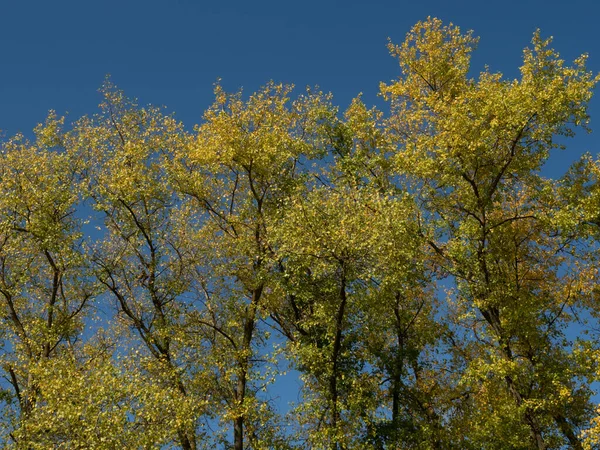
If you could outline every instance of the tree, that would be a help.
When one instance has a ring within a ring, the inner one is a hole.
[[[466,368],[459,381],[484,417],[467,416],[469,431],[475,445],[509,445],[503,438],[512,434],[521,443],[528,433],[531,444],[541,449],[567,443],[574,448],[582,448],[576,429],[586,421],[591,391],[577,387],[589,372],[587,367],[576,368],[563,329],[574,318],[564,310],[580,301],[579,274],[569,254],[570,240],[561,234],[555,211],[563,207],[553,199],[554,184],[538,174],[551,149],[558,147],[554,137],[574,135],[571,125],[587,125],[586,107],[597,79],[585,70],[585,55],[568,67],[536,31],[531,48],[525,50],[520,80],[504,81],[500,75],[484,71],[477,80],[468,78],[469,56],[477,41],[469,34],[462,35],[456,26],[444,26],[435,18],[416,25],[402,46],[390,45],[391,53],[399,58],[403,75],[396,83],[382,86],[382,92],[391,102],[393,113],[388,124],[395,132],[401,149],[394,158],[399,172],[414,178],[425,221],[435,225],[435,235],[427,238],[441,268],[456,279],[456,296],[449,299],[463,315],[460,334],[472,334],[465,357]]]
[[[6,142],[0,155],[0,334],[3,340],[1,366],[8,386],[2,390],[5,405],[2,421],[4,443],[26,448],[39,437],[53,432],[37,420],[36,409],[44,406],[55,392],[61,389],[60,384],[44,385],[42,378],[44,373],[49,372],[56,376],[52,368],[62,360],[71,358],[79,352],[79,342],[89,302],[95,293],[84,257],[82,245],[81,223],[75,216],[75,209],[80,197],[79,164],[70,154],[60,150],[63,145],[61,127],[64,121],[51,112],[46,123],[35,128],[36,139],[33,143],[18,135]]]
[[[432,314],[435,308],[427,284],[423,241],[417,232],[415,206],[406,190],[394,185],[386,158],[392,144],[381,124],[381,114],[375,110],[368,110],[360,99],[355,99],[342,119],[329,123],[325,130],[326,141],[333,160],[302,192],[288,198],[280,213],[281,222],[276,230],[279,253],[281,296],[286,300],[271,314],[289,340],[286,353],[304,380],[302,400],[296,409],[294,418],[299,424],[298,439],[308,441],[309,447],[338,449],[357,448],[378,448],[429,439],[415,432],[418,413],[430,409],[416,399],[427,396],[423,380],[428,377],[425,346],[436,341]],[[402,416],[412,406],[415,410],[411,418]]]
[[[183,449],[193,450],[199,447],[202,437],[198,430],[200,418],[207,413],[206,404],[211,391],[204,377],[203,351],[193,337],[185,334],[186,306],[184,294],[189,290],[191,275],[190,268],[196,261],[178,225],[181,216],[176,195],[167,178],[165,164],[178,149],[186,145],[188,139],[180,124],[154,107],[141,108],[134,102],[128,99],[107,80],[102,90],[104,98],[100,114],[92,120],[84,119],[76,127],[76,150],[82,159],[90,163],[87,169],[87,193],[93,202],[93,208],[103,214],[106,233],[91,256],[97,279],[115,303],[115,314],[112,320],[133,332],[128,343],[115,342],[134,358],[122,369],[138,380],[138,391],[132,395],[140,404],[131,411],[135,421],[145,424],[145,433],[154,437],[153,446],[175,440]]]
[[[320,120],[327,120],[333,113],[324,94],[310,92],[292,102],[289,97],[292,87],[271,83],[244,101],[241,93],[227,95],[218,84],[215,89],[215,102],[205,115],[205,122],[198,127],[195,142],[180,151],[172,171],[177,189],[185,196],[198,224],[195,245],[205,262],[196,281],[202,306],[195,311],[197,324],[205,329],[204,335],[212,338],[209,342],[214,370],[218,373],[224,412],[220,417],[233,423],[233,449],[272,447],[267,437],[274,434],[264,419],[270,415],[267,403],[258,396],[262,383],[258,361],[267,358],[269,353],[264,346],[268,338],[260,323],[269,313],[275,299],[270,281],[273,272],[278,270],[277,258],[271,237],[276,218],[285,198],[301,185],[306,175],[303,166],[321,154],[316,130]]]

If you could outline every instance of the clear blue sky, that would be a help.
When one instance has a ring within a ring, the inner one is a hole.
[[[392,0],[352,1],[307,0],[291,2],[268,0],[215,2],[186,0],[1,0],[0,5],[0,128],[8,137],[18,131],[29,132],[52,108],[74,120],[82,114],[93,114],[100,99],[97,90],[107,73],[130,96],[138,98],[142,104],[164,105],[189,127],[200,121],[202,113],[212,101],[212,83],[220,77],[226,89],[252,91],[271,79],[302,87],[317,84],[324,90],[333,92],[336,103],[345,107],[356,93],[363,92],[367,103],[375,102],[379,82],[391,80],[398,75],[398,66],[385,50],[387,36],[399,44],[413,24],[431,15],[460,26],[464,30],[473,29],[481,39],[472,64],[476,74],[486,64],[510,77],[516,77],[523,47],[528,44],[535,29],[540,28],[545,36],[554,35],[554,45],[568,61],[583,52],[590,53],[589,68],[600,72],[599,2],[576,0],[567,1],[539,0],[467,1],[429,0],[425,2]],[[598,137],[581,135],[571,143],[572,152],[556,156],[555,167],[564,169],[564,163],[585,150],[596,153]],[[592,126],[600,132],[600,98],[591,101]]]

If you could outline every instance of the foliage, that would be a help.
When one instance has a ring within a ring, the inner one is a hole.
[[[478,39],[431,17],[415,25],[401,45],[389,44],[390,54],[399,60],[400,77],[379,87],[390,111],[367,107],[359,95],[342,114],[332,104],[332,97],[313,88],[295,97],[293,87],[271,82],[254,94],[228,93],[217,82],[214,101],[192,133],[159,108],[139,106],[106,80],[99,114],[81,118],[65,131],[64,120],[51,113],[30,141],[20,134],[4,142],[0,156],[0,384],[0,440],[5,448],[360,449],[505,449],[596,448],[600,440],[600,420],[593,387],[600,380],[597,285],[600,193],[600,162],[587,154],[557,180],[544,177],[543,165],[578,127],[588,130],[587,106],[598,78],[585,69],[586,55],[567,65],[538,30],[524,53],[519,79],[509,80],[487,69],[474,76],[469,61]],[[288,407],[275,404],[285,365],[299,378],[298,402]]]

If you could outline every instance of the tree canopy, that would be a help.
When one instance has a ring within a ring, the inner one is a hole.
[[[525,50],[519,78],[510,80],[487,69],[474,75],[469,62],[478,38],[430,17],[414,26],[402,44],[389,43],[390,54],[399,60],[399,77],[379,86],[386,108],[368,107],[358,95],[344,112],[335,107],[332,96],[312,87],[297,95],[293,86],[270,82],[250,96],[214,85],[215,101],[192,132],[160,108],[139,105],[107,80],[100,91],[103,99],[99,112],[68,125],[52,111],[30,139],[20,134],[3,141],[0,162],[0,441],[8,449],[326,449],[591,449],[600,447],[600,409],[594,389],[600,379],[598,253],[600,234],[600,160],[588,154],[572,165],[559,180],[544,176],[543,166],[578,130],[589,131],[588,103],[599,77],[586,70],[586,55],[565,63],[538,30]],[[282,389],[297,391],[292,405],[276,404]],[[290,370],[300,387],[279,380]]]

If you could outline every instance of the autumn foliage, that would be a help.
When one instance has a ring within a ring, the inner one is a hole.
[[[368,107],[358,96],[343,113],[333,105],[332,96],[313,89],[296,96],[291,86],[272,83],[250,96],[214,88],[215,100],[193,132],[158,108],[139,106],[106,80],[100,112],[67,125],[52,112],[30,140],[20,134],[4,141],[0,159],[0,444],[9,449],[390,449],[592,449],[600,445],[600,415],[594,389],[600,379],[598,240],[600,236],[600,161],[587,154],[556,180],[543,175],[542,167],[578,128],[588,130],[587,106],[598,78],[585,69],[585,55],[567,65],[537,31],[525,52],[518,80],[487,71],[473,76],[469,61],[478,39],[434,18],[413,26],[404,43],[388,47],[401,66],[398,79],[379,86],[387,111]],[[290,405],[276,402],[283,390],[293,390],[297,401]]]

